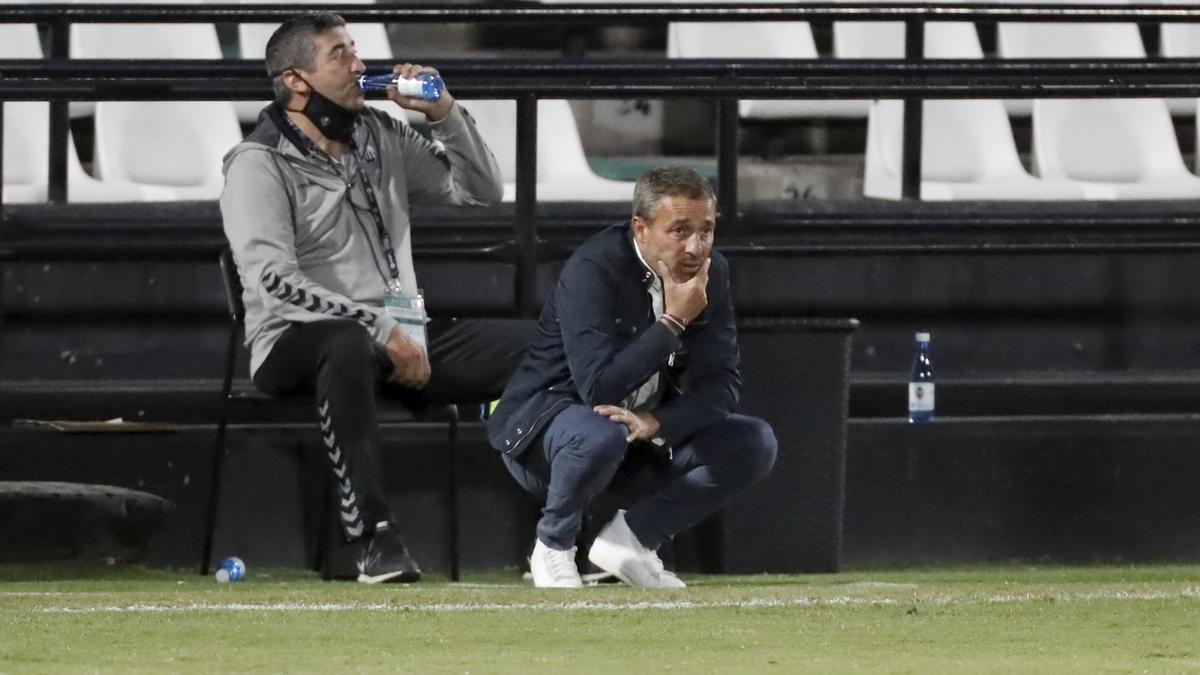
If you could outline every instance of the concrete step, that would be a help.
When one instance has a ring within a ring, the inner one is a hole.
[[[1186,414],[1200,411],[1200,372],[1189,371],[1169,372],[1142,371],[1124,372],[1083,372],[1014,373],[1010,375],[980,374],[937,378],[937,414],[951,416],[1026,416],[1030,415],[1065,416],[1108,414]],[[907,404],[907,376],[900,373],[857,373],[852,376],[849,415],[853,418],[883,418],[904,416]]]
[[[1195,451],[1200,432],[1200,415],[1134,415],[943,417],[930,424],[914,425],[899,417],[850,420],[848,430],[843,559],[850,565],[893,564],[928,564],[1019,560],[1061,562],[1186,561],[1200,560],[1200,496],[1194,476],[1200,475],[1200,454]]]
[[[1089,372],[1085,371],[942,377],[938,379],[937,413],[946,416],[1070,416],[1115,414],[1185,414],[1200,411],[1200,372]],[[38,380],[0,382],[0,408],[5,418],[56,419],[107,419],[122,417],[130,421],[167,421],[186,424],[214,422],[219,410],[221,380],[214,378],[132,380]],[[903,373],[854,373],[850,382],[850,418],[893,418],[905,415],[907,379]],[[283,408],[274,413],[276,421],[306,422],[308,417],[297,417],[297,411]],[[245,389],[252,386],[244,379],[235,386]],[[236,410],[234,422],[243,411]]]

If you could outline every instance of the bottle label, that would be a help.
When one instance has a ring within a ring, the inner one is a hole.
[[[935,385],[931,382],[909,382],[908,408],[910,412],[933,412],[935,408]]]
[[[397,91],[400,96],[420,98],[426,98],[425,93],[425,84],[424,80],[417,78],[408,79],[404,78],[396,78],[395,83]]]

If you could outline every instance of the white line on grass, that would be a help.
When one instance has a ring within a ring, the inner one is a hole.
[[[396,603],[198,603],[176,605],[158,604],[142,604],[83,607],[37,607],[36,611],[47,613],[179,613],[202,612],[425,612],[444,613],[492,611],[524,611],[547,612],[570,611],[670,611],[731,608],[740,609],[918,604],[947,605],[978,603],[997,604],[1036,602],[1149,601],[1183,599],[1200,601],[1200,587],[1188,587],[1176,592],[1153,592],[1105,591],[1081,593],[1035,593],[953,597],[943,596],[907,599],[848,597],[779,599],[775,598],[755,598],[744,600],[714,601],[671,601],[609,602],[583,601],[555,603],[438,603],[409,605]]]
[[[584,601],[564,603],[439,603],[412,605],[381,603],[275,603],[263,604],[241,603],[198,603],[182,605],[160,605],[140,604],[124,606],[71,607],[41,607],[37,610],[46,613],[85,613],[158,612],[165,613],[219,611],[250,611],[283,612],[308,611],[319,612],[370,611],[401,612],[436,612],[515,611],[601,611],[658,610],[673,611],[691,609],[780,607],[849,604],[859,604],[852,598],[834,598],[825,600],[805,599],[780,600],[768,599],[754,599],[743,601],[705,602],[677,601],[671,602],[638,602],[624,603]],[[895,600],[882,599],[873,601],[880,604],[894,604]]]

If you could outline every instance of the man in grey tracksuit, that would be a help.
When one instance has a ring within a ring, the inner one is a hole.
[[[400,106],[424,113],[431,122],[433,143],[383,112],[365,106],[357,80],[366,70],[340,16],[308,13],[288,20],[271,36],[266,56],[277,99],[261,113],[255,130],[225,156],[225,188],[221,198],[222,219],[243,286],[252,379],[258,388],[273,395],[315,394],[320,426],[339,491],[341,525],[347,541],[366,540],[359,566],[359,581],[415,581],[421,573],[404,546],[377,479],[378,441],[375,397],[378,392],[417,406],[450,402],[480,402],[497,398],[533,336],[530,322],[460,321],[429,323],[427,345],[401,327],[391,309],[399,301],[412,308],[420,303],[411,251],[409,203],[488,205],[501,200],[500,170],[469,115],[446,91],[435,101],[403,97],[391,88],[388,96]],[[395,74],[408,78],[435,71],[411,63],[394,66]]]

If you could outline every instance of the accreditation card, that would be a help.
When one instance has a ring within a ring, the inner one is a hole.
[[[393,289],[388,291],[385,300],[385,306],[388,314],[398,322],[399,326],[405,335],[419,346],[428,356],[426,324],[427,318],[423,296],[419,292],[414,295],[410,295],[399,290]]]

